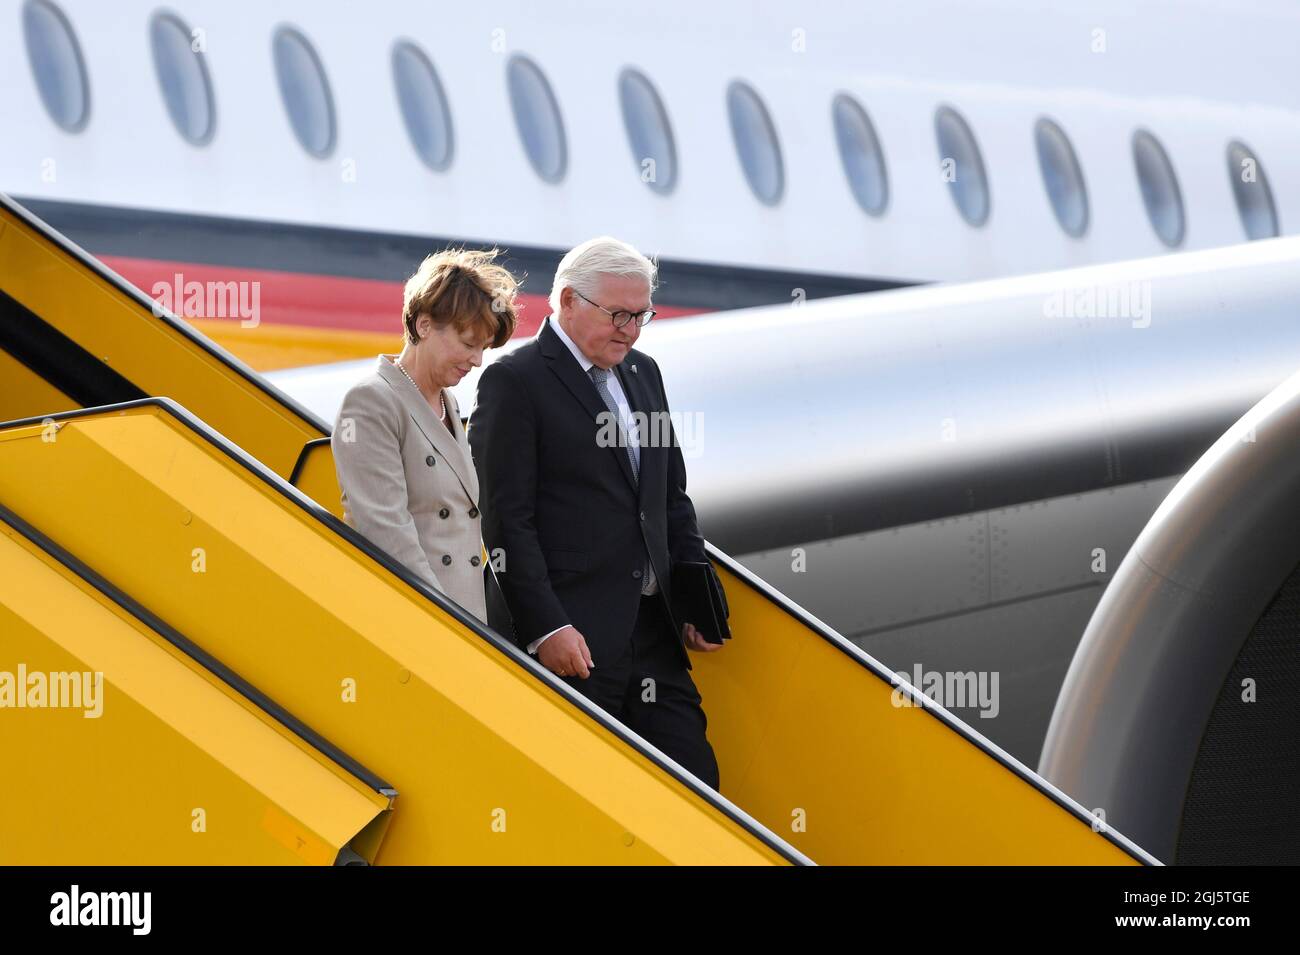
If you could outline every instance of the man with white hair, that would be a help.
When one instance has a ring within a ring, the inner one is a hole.
[[[498,579],[513,621],[514,639],[543,665],[712,787],[718,788],[718,770],[686,648],[709,653],[722,645],[706,642],[690,621],[675,620],[670,597],[674,561],[707,561],[704,543],[686,487],[685,463],[668,415],[668,405],[658,365],[634,347],[643,325],[651,319],[656,265],[624,242],[604,236],[580,244],[562,258],[550,294],[551,313],[530,342],[484,368],[468,435],[480,481],[483,537],[491,557],[505,555]],[[488,620],[506,633],[510,623],[492,619]]]

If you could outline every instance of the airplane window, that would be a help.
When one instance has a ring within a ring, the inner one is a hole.
[[[1185,214],[1180,188],[1171,162],[1164,148],[1152,134],[1145,130],[1139,130],[1133,136],[1132,147],[1138,182],[1149,219],[1158,237],[1169,247],[1175,247],[1182,243],[1185,232]]]
[[[511,57],[507,65],[507,82],[511,106],[519,136],[528,159],[537,174],[546,182],[557,183],[563,179],[567,164],[567,148],[564,127],[559,108],[549,83],[538,66],[529,58],[516,54]]]
[[[837,143],[844,170],[855,198],[862,209],[870,215],[879,216],[884,212],[888,201],[888,182],[883,152],[872,123],[866,112],[855,99],[846,94],[838,94],[832,103],[832,114]]]
[[[22,11],[24,37],[29,61],[42,102],[53,121],[67,132],[77,132],[84,128],[89,117],[90,97],[86,66],[73,28],[61,10],[48,0],[27,0]]]
[[[976,140],[968,124],[955,110],[947,106],[940,106],[935,113],[935,127],[943,178],[949,185],[951,195],[962,217],[972,226],[978,227],[984,225],[988,218],[990,209],[989,187],[982,157]]]
[[[619,78],[619,94],[625,128],[638,173],[650,189],[661,194],[668,194],[674,189],[677,176],[677,157],[670,123],[661,99],[648,78],[638,71],[629,68],[623,70]]]
[[[453,130],[449,105],[437,72],[428,57],[412,43],[403,41],[394,45],[392,53],[392,74],[400,108],[410,141],[423,162],[434,171],[445,171],[450,165],[453,152]]]
[[[758,95],[747,83],[733,80],[727,91],[727,104],[732,135],[738,157],[751,189],[759,200],[768,205],[776,205],[781,199],[784,188],[783,160],[776,132],[767,109]]]
[[[274,62],[281,97],[293,131],[301,146],[310,154],[318,158],[327,157],[334,148],[336,136],[336,122],[331,90],[321,61],[306,37],[292,27],[282,26],[276,30],[273,41]]]
[[[1089,203],[1083,175],[1075,152],[1067,136],[1057,123],[1047,118],[1040,118],[1035,126],[1034,135],[1040,169],[1048,198],[1058,222],[1066,233],[1077,238],[1085,235],[1089,222]]]
[[[1229,144],[1227,155],[1229,174],[1238,210],[1247,236],[1251,240],[1278,236],[1280,232],[1278,218],[1271,190],[1263,169],[1252,151],[1242,143],[1235,141]]]
[[[154,15],[150,24],[150,39],[155,69],[168,113],[181,136],[194,145],[202,145],[210,141],[215,127],[215,112],[212,88],[204,53],[193,49],[191,29],[173,14],[159,12]]]

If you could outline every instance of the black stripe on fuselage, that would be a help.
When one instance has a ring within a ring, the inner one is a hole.
[[[495,243],[471,243],[440,236],[421,236],[258,221],[17,197],[16,201],[95,256],[115,256],[403,282],[427,253],[449,246],[488,247]],[[810,299],[904,287],[917,282],[782,271],[737,266],[661,260],[656,301],[662,304],[716,310],[792,302],[799,293]],[[516,245],[500,240],[494,244],[508,252],[504,264],[524,280],[523,293],[546,295],[564,250]]]

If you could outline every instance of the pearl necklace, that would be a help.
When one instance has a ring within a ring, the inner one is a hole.
[[[418,385],[406,370],[399,360],[395,359],[394,363],[396,366],[418,391],[420,390]],[[447,416],[447,412],[445,399],[440,388],[439,391],[439,396],[441,408],[441,418],[445,420]],[[422,391],[420,396],[424,397]]]

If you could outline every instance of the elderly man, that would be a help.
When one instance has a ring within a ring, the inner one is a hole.
[[[721,647],[705,641],[690,621],[675,621],[670,597],[673,561],[706,561],[703,540],[686,486],[684,459],[671,427],[642,426],[667,421],[668,403],[657,364],[634,347],[643,325],[653,317],[654,263],[623,242],[605,236],[581,244],[563,256],[548,300],[552,311],[533,340],[488,366],[481,375],[469,438],[480,482],[483,537],[490,555],[504,554],[504,572],[498,575],[518,643],[554,673],[716,790],[718,770],[686,648],[707,653]]]

